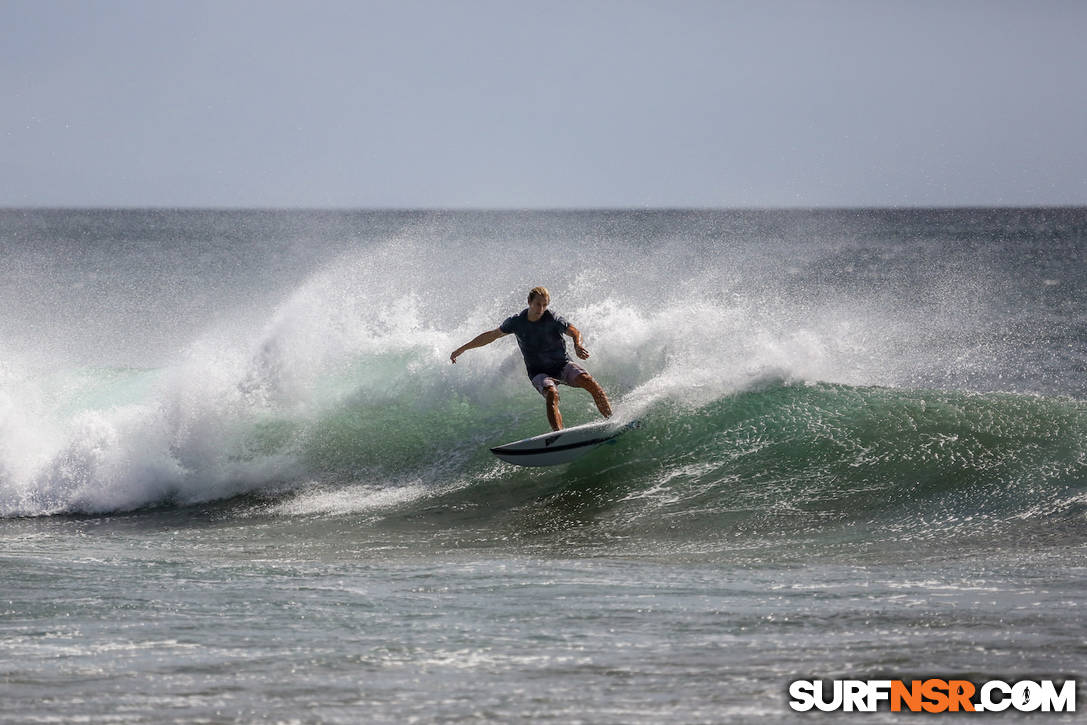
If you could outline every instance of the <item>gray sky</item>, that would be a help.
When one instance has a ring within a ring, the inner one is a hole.
[[[980,205],[1086,204],[1087,198],[1087,2],[925,0],[826,2],[388,1],[0,0],[0,206],[514,207]]]

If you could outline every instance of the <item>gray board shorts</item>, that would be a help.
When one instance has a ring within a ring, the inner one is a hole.
[[[545,373],[538,374],[531,379],[532,384],[540,394],[546,396],[546,388],[550,387],[554,387],[558,384],[573,385],[573,381],[581,374],[587,374],[587,371],[578,365],[572,362],[568,362],[564,367],[559,378],[557,379]]]

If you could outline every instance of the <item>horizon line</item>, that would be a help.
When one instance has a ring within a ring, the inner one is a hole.
[[[660,206],[553,206],[528,207],[508,206],[305,206],[219,205],[196,206],[176,205],[0,205],[0,212],[23,211],[201,211],[292,212],[349,212],[398,213],[415,212],[448,213],[603,212],[712,212],[725,211],[748,212],[787,211],[900,211],[923,210],[929,211],[978,210],[1064,210],[1087,209],[1087,202],[1072,204],[953,204],[931,205],[894,204],[882,205],[838,205],[788,206],[784,205],[716,206],[693,205],[689,206],[664,205]]]

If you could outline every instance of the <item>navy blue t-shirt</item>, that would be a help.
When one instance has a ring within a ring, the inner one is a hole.
[[[528,308],[519,314],[508,318],[498,327],[502,332],[515,335],[524,359],[529,379],[543,372],[557,379],[561,374],[562,370],[569,361],[564,336],[569,324],[565,319],[546,310],[537,322],[528,321]]]

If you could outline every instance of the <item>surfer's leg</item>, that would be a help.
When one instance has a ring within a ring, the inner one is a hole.
[[[578,387],[586,390],[591,394],[598,409],[602,416],[606,418],[610,418],[612,414],[611,406],[606,394],[600,385],[587,373],[580,373],[571,383],[574,387]]]
[[[557,381],[545,373],[541,373],[532,378],[532,384],[545,398],[547,402],[546,407],[548,420],[553,430],[561,430],[563,427],[562,417],[558,407],[559,399],[559,394],[557,388]]]
[[[559,394],[556,386],[553,385],[546,388],[547,412],[548,421],[554,431],[563,429],[563,423],[561,413],[559,409]]]

